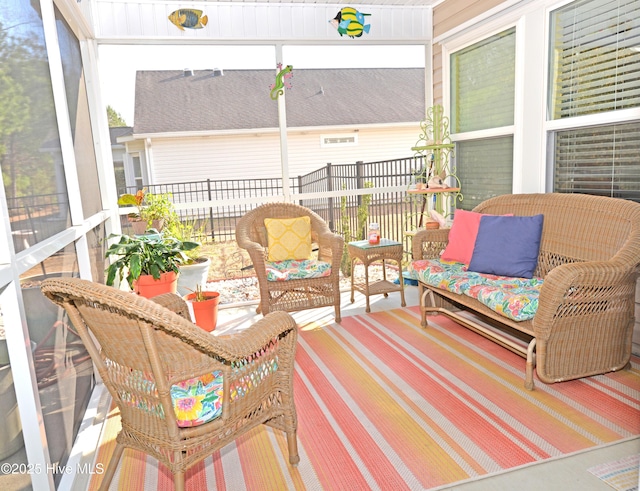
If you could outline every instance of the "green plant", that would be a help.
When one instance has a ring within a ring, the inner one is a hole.
[[[136,191],[136,194],[132,194],[126,193],[120,196],[117,202],[119,206],[132,206],[136,207],[137,211],[129,213],[128,216],[131,218],[140,218],[140,211],[142,207],[145,197],[146,191],[144,189]]]
[[[341,232],[344,239],[343,253],[341,259],[341,263],[340,267],[342,274],[346,277],[351,275],[351,263],[347,248],[347,243],[352,240],[350,224],[350,217],[347,208],[347,197],[342,195],[340,204],[341,220]],[[345,184],[341,188],[346,189]]]
[[[369,213],[369,206],[371,202],[372,198],[371,193],[366,195],[362,195],[361,202],[357,210],[357,223],[358,231],[357,240],[364,240],[367,235],[367,228]],[[369,181],[364,183],[364,188],[373,188],[373,183]]]
[[[133,288],[133,282],[143,275],[151,275],[156,279],[160,278],[161,273],[172,271],[178,273],[178,266],[187,261],[186,252],[199,247],[199,243],[187,241],[183,242],[173,237],[166,237],[152,228],[146,235],[136,236],[121,235],[119,241],[113,244],[107,249],[105,257],[117,256],[116,260],[111,263],[106,270],[107,274],[106,285],[113,286],[117,274],[120,279],[126,279],[130,287]],[[110,238],[117,237],[113,234]]]
[[[362,240],[366,238],[367,225],[369,214],[369,208],[372,198],[371,194],[362,195],[361,202],[358,206],[356,218],[357,220],[356,226],[357,228],[355,236],[351,234],[350,218],[347,207],[347,197],[342,195],[341,200],[340,208],[341,216],[341,230],[344,241],[344,246],[340,269],[344,276],[350,276],[351,272],[351,261],[348,253],[347,242],[354,240]],[[362,187],[367,188],[373,188],[373,183],[367,180]],[[341,189],[347,189],[344,184]]]
[[[207,293],[202,291],[202,287],[201,285],[197,285],[195,291],[190,289],[187,290],[189,290],[193,293],[195,293],[195,295],[191,300],[191,301],[196,302],[203,302],[212,298],[211,294],[207,295]]]
[[[172,223],[177,222],[179,219],[172,202],[170,193],[157,194],[147,193],[144,197],[143,205],[140,209],[140,216],[150,226],[154,220],[164,220],[164,225],[167,226]]]
[[[182,242],[188,241],[195,242],[199,242],[199,240],[206,235],[205,223],[198,224],[198,220],[194,218],[195,219],[182,220],[178,219],[170,221],[163,230],[163,234],[173,237]],[[186,254],[189,259],[189,263],[194,262],[200,257],[200,247],[186,252]]]
[[[164,227],[179,221],[178,215],[171,200],[171,193],[166,193],[158,194],[148,193],[146,189],[139,190],[134,194],[125,193],[118,198],[118,206],[133,206],[138,211],[127,214],[132,219],[140,219],[146,222],[148,226],[152,226],[154,220],[163,220]]]

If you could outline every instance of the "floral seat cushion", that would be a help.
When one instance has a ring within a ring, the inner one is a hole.
[[[471,288],[468,295],[475,298],[491,309],[515,321],[524,321],[533,318],[538,308],[538,298],[543,279],[537,278],[532,278],[530,285],[522,285],[519,280],[525,280],[518,278],[512,278],[504,280],[498,280],[492,281],[484,285],[479,285]]]
[[[482,274],[473,272],[468,272],[466,266],[461,262],[437,260],[418,260],[412,262],[409,267],[412,277],[426,284],[446,290],[454,293],[465,294],[471,286],[483,284],[485,281]]]
[[[223,396],[223,373],[218,370],[208,374],[182,381],[171,386],[170,394],[177,425],[181,427],[197,426],[208,422],[220,416],[222,412]],[[160,404],[150,404],[150,400],[144,397],[137,397],[131,392],[120,389],[119,393],[123,402],[146,412],[163,417],[164,412]],[[140,370],[130,370],[128,383],[155,398],[158,396],[156,385],[151,376]]]
[[[223,375],[221,371],[216,372],[180,382],[171,386],[170,393],[178,427],[198,426],[219,417],[222,411],[223,393]]]
[[[304,260],[288,260],[266,263],[267,281],[285,281],[295,279],[306,279],[322,277],[326,277],[331,275],[331,264],[327,262],[311,259]]]
[[[491,309],[515,321],[524,321],[533,318],[538,306],[538,298],[543,282],[542,278],[534,277],[530,279],[524,278],[517,278],[470,272],[463,263],[438,260],[418,260],[411,263],[410,270],[412,277],[428,285],[443,289],[454,293],[463,294],[476,299]]]

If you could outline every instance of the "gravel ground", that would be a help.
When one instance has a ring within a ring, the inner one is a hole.
[[[220,292],[220,304],[232,304],[244,302],[254,302],[259,300],[259,291],[257,283],[257,279],[254,275],[238,279],[218,280],[208,282],[208,288]],[[369,267],[369,281],[376,281],[382,278],[382,266],[378,264],[374,264]],[[340,284],[341,291],[350,290],[350,278],[346,278],[341,275]],[[397,279],[398,275],[396,270],[389,266],[387,269],[387,280],[392,281]],[[364,279],[364,267],[358,264],[355,269],[355,275],[356,279]]]

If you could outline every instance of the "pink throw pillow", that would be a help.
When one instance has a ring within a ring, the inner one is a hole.
[[[448,238],[448,243],[440,258],[441,260],[460,262],[468,266],[472,258],[481,218],[484,214],[459,209],[455,210],[454,218]]]

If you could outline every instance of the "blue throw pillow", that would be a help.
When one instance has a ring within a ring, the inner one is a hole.
[[[513,277],[532,278],[537,265],[543,224],[543,214],[532,216],[482,216],[471,260],[468,269],[469,271]]]

